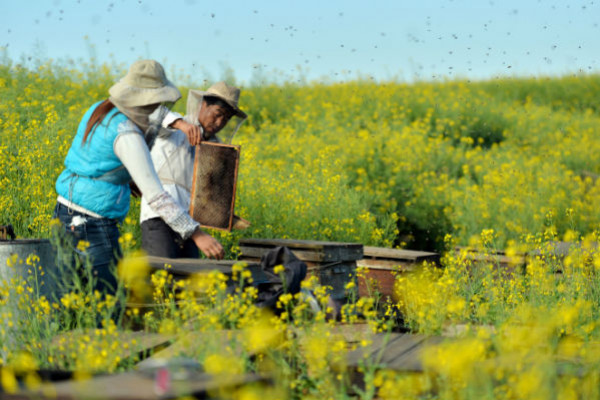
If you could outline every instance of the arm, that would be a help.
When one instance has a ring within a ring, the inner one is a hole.
[[[170,125],[171,127],[183,131],[186,135],[191,146],[199,145],[202,140],[202,130],[200,126],[191,124],[187,122],[182,119],[178,119]]]
[[[202,131],[200,127],[196,125],[186,122],[183,118],[179,113],[168,110],[164,106],[160,106],[159,109],[154,113],[158,113],[155,115],[165,115],[161,123],[162,127],[167,128],[176,129],[180,130],[184,132],[188,138],[190,145],[194,146],[198,144],[202,141]]]
[[[150,124],[160,125],[166,129],[173,128],[174,122],[183,118],[181,114],[170,110],[166,107],[160,104],[149,116]]]
[[[208,257],[220,259],[224,256],[223,249],[219,242],[211,236],[199,229],[200,225],[190,217],[188,213],[164,190],[154,169],[148,149],[142,136],[137,133],[126,133],[118,136],[114,144],[114,152],[123,163],[141,192],[148,200],[148,205],[175,231],[185,239],[192,238],[200,250]]]
[[[162,122],[162,126],[165,128],[172,128],[179,129],[175,127],[175,123],[182,120],[182,115],[176,112],[168,110],[165,109],[166,114]],[[165,106],[160,106],[163,107]]]

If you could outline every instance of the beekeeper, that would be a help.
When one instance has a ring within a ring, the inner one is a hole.
[[[229,142],[247,116],[238,106],[240,89],[229,85],[224,82],[218,82],[205,91],[189,90],[186,113],[180,126],[187,128],[185,134],[181,129],[164,134],[159,134],[151,150],[151,156],[161,182],[166,191],[174,198],[182,209],[188,210],[190,205],[194,160],[194,146],[202,141]],[[182,235],[162,219],[151,205],[150,198],[143,193],[141,204],[140,218],[142,235],[142,247],[149,255],[173,258],[198,258],[198,248],[191,239]],[[244,223],[238,221],[238,227]]]
[[[65,167],[55,183],[58,197],[54,215],[62,224],[64,230],[75,246],[81,241],[88,242],[87,250],[79,246],[79,251],[89,257],[95,281],[94,289],[107,293],[114,293],[117,285],[112,266],[121,255],[118,225],[128,213],[130,202],[130,179],[134,182],[147,200],[147,207],[175,232],[184,239],[189,239],[207,256],[219,259],[223,257],[223,249],[219,242],[201,230],[198,223],[194,221],[176,199],[164,189],[159,180],[151,159],[147,143],[153,140],[151,132],[157,132],[150,124],[151,113],[160,114],[154,119],[168,122],[166,104],[172,104],[181,97],[179,90],[167,79],[163,68],[158,62],[151,60],[141,60],[132,64],[127,74],[110,88],[108,99],[93,104],[84,114],[64,163]]]

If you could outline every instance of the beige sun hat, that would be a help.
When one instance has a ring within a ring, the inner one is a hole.
[[[109,89],[109,95],[125,107],[135,107],[166,102],[176,102],[181,96],[181,94],[174,84],[167,79],[162,65],[156,61],[152,60],[139,60],[132,64],[127,74]]]
[[[203,93],[202,93],[204,97],[215,97],[220,99],[226,102],[234,110],[236,115],[245,120],[247,117],[246,113],[239,109],[238,104],[239,99],[240,95],[240,89],[236,87],[230,86],[226,83],[221,81],[214,84]]]

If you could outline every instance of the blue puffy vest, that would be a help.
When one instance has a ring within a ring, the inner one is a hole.
[[[66,168],[59,176],[56,182],[56,190],[59,195],[88,210],[107,218],[122,220],[128,212],[130,203],[130,189],[128,184],[131,178],[129,174],[113,150],[113,144],[119,133],[119,125],[123,128],[125,124],[132,124],[124,114],[120,113],[116,107],[107,114],[99,125],[88,136],[86,142],[82,143],[86,125],[93,111],[101,102],[97,102],[87,111],[80,122],[76,135],[66,157],[64,164]]]

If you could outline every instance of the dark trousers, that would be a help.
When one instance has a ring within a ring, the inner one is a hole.
[[[75,272],[79,275],[82,283],[89,284],[87,277],[87,268],[91,268],[91,273],[93,280],[92,290],[97,290],[101,293],[115,295],[117,288],[117,280],[113,270],[122,254],[118,240],[119,236],[118,224],[117,220],[106,218],[97,218],[75,211],[58,202],[54,211],[53,217],[58,218],[61,223],[67,244],[74,251],[74,256],[71,260],[72,268],[76,267],[77,258],[81,269]],[[83,251],[77,246],[80,241],[88,242],[89,246]]]
[[[199,251],[196,245],[192,239],[183,240],[179,234],[171,229],[161,218],[152,218],[141,222],[142,248],[148,255],[169,258],[199,258]]]

